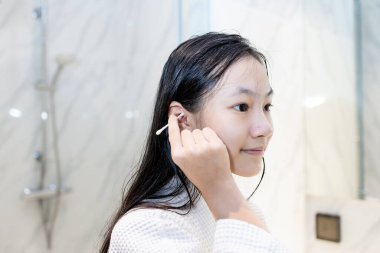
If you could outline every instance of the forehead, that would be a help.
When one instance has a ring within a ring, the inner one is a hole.
[[[272,94],[272,90],[270,86],[268,77],[266,67],[258,61],[252,57],[245,57],[232,65],[226,72],[218,84],[218,89],[214,95],[223,97],[230,96],[236,96],[242,94],[244,94],[256,97],[263,97],[268,96]]]

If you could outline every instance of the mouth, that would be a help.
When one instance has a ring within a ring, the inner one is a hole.
[[[265,152],[265,148],[261,147],[257,147],[259,148],[246,149],[242,149],[241,152],[242,152],[249,155],[258,156],[263,156]]]

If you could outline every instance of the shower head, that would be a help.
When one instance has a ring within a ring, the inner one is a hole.
[[[58,55],[55,59],[56,63],[59,65],[64,66],[69,64],[75,61],[76,59],[74,55],[68,54],[64,54],[62,55]]]

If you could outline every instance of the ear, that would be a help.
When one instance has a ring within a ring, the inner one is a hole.
[[[192,113],[191,113],[184,108],[180,103],[176,101],[172,101],[169,106],[168,118],[171,115],[175,115],[176,117],[182,113],[185,115],[178,121],[181,130],[186,129],[192,130],[191,123]]]

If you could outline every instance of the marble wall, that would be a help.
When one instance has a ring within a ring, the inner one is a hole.
[[[62,1],[48,1],[47,43],[47,80],[51,80],[57,66],[55,58],[61,55],[72,55],[76,60],[64,69],[57,83],[55,97],[63,185],[71,188],[71,192],[62,196],[54,231],[51,252],[95,252],[101,231],[119,201],[124,180],[128,175],[139,154],[150,120],[152,105],[163,64],[177,44],[177,0],[153,1],[66,0]],[[35,66],[38,62],[36,51],[38,41],[35,37],[37,28],[32,10],[41,1],[19,0],[3,0],[0,5],[0,136],[2,143],[0,149],[0,200],[1,204],[0,213],[0,252],[12,252],[39,253],[47,251],[38,202],[22,200],[20,196],[25,187],[37,187],[41,167],[33,158],[33,152],[41,148],[41,111],[41,103],[47,98],[34,88],[36,80]],[[46,184],[56,182],[56,164],[51,153],[46,153],[47,165]],[[48,138],[48,151],[52,148],[51,138]]]
[[[353,198],[358,197],[358,133],[356,119],[356,112],[355,53],[354,6],[352,1],[325,1],[317,2],[308,0],[305,4],[304,55],[305,63],[304,67],[305,97],[305,128],[306,148],[307,190],[307,194],[330,197]]]
[[[305,6],[305,128],[306,155],[305,162],[307,186],[306,195],[306,232],[307,236],[305,252],[312,253],[323,252],[346,253],[379,252],[380,245],[377,239],[380,235],[380,220],[379,183],[378,168],[379,162],[377,153],[379,137],[376,120],[378,116],[376,102],[380,95],[376,82],[380,48],[376,38],[374,27],[378,23],[379,1],[362,1],[362,19],[363,87],[364,93],[363,106],[365,181],[366,194],[365,201],[357,200],[359,193],[359,149],[358,108],[357,66],[358,62],[355,53],[355,9],[354,1],[323,1],[316,3],[308,2]],[[340,216],[341,224],[341,242],[338,243],[316,239],[316,213],[332,214]]]

